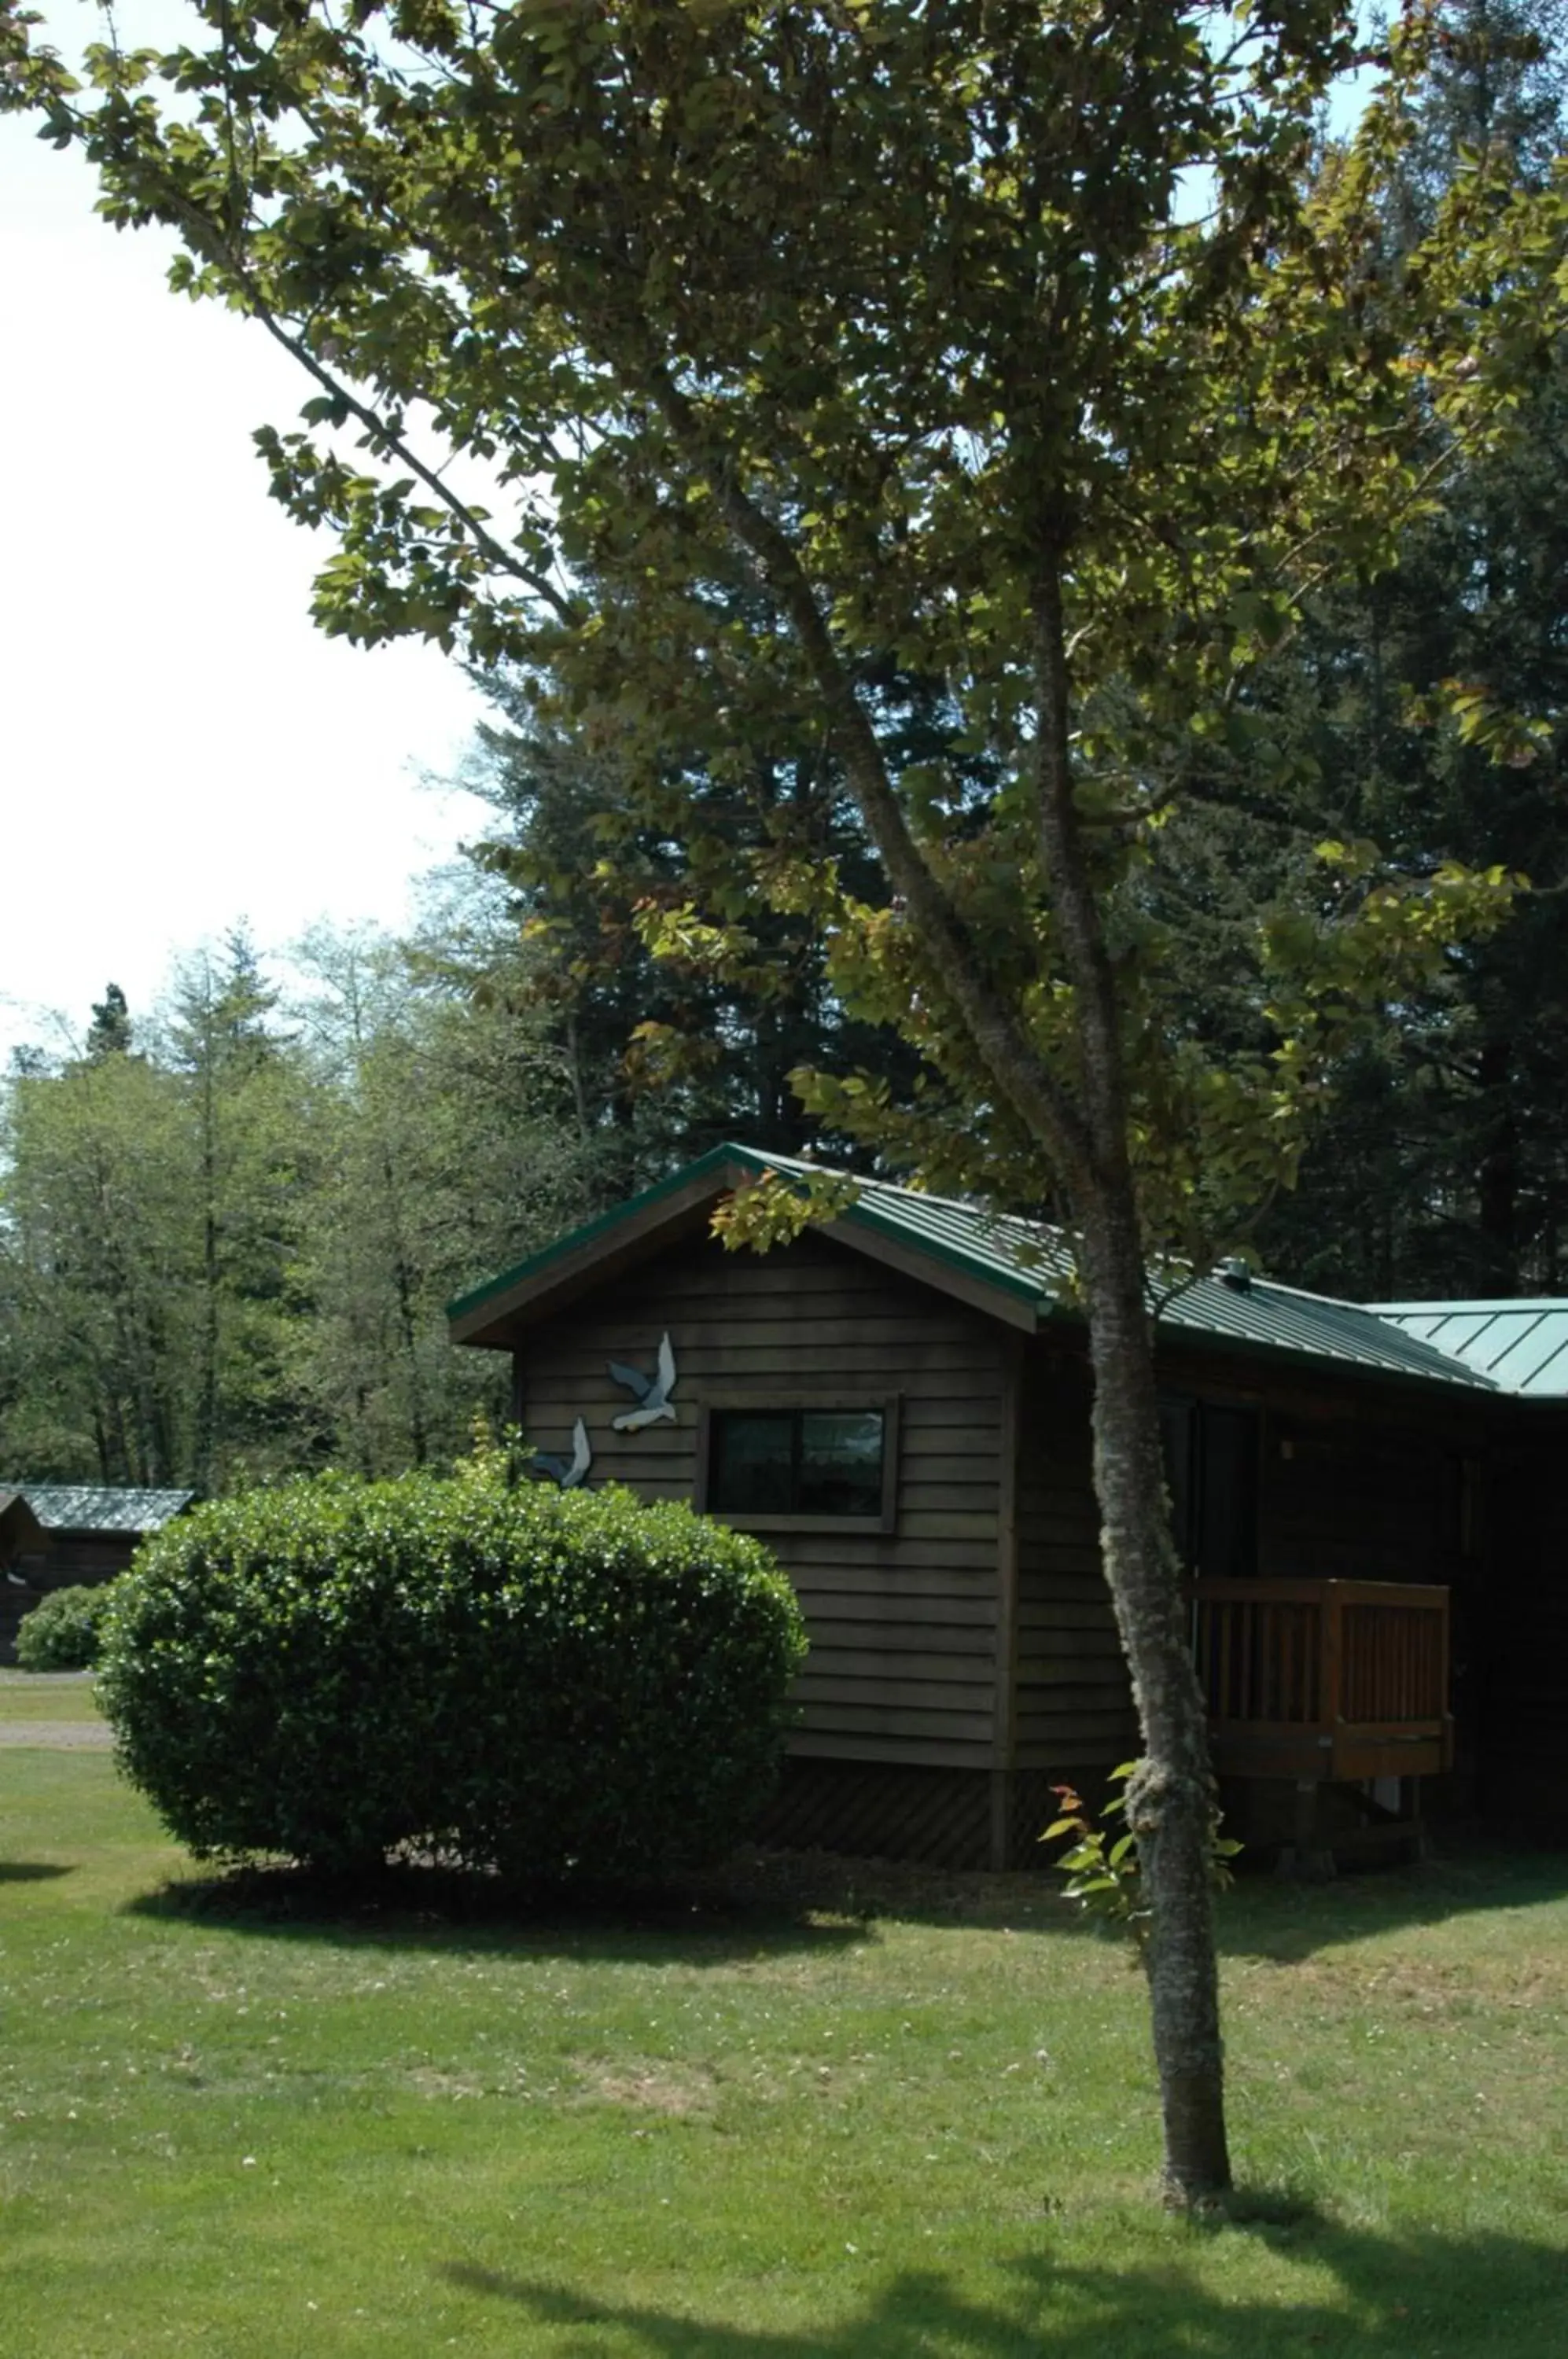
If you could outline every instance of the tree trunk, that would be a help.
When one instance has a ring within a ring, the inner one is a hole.
[[[382,1168],[389,1212],[394,1254],[394,1275],[399,1335],[408,1373],[409,1434],[415,1465],[423,1466],[429,1458],[429,1439],[426,1426],[419,1358],[417,1323],[414,1307],[414,1287],[406,1247],[399,1189],[389,1146],[382,1142]]]
[[[1511,1089],[1513,1044],[1510,1039],[1493,1038],[1484,1044],[1478,1062],[1478,1079],[1486,1106],[1485,1138],[1476,1175],[1480,1228],[1488,1254],[1488,1290],[1512,1296],[1518,1287],[1518,1143]]]
[[[1146,1955],[1164,2130],[1164,2177],[1168,2200],[1192,2207],[1223,2193],[1230,2185],[1211,1880],[1214,1794],[1205,1712],[1192,1664],[1182,1578],[1170,1524],[1141,1224],[1129,1146],[1129,1121],[1117,987],[1077,801],[1071,738],[1071,696],[1060,564],[1044,567],[1036,596],[1036,647],[1040,701],[1038,821],[1040,862],[1073,992],[1087,1153],[1068,1177],[1079,1234],[1079,1266],[1086,1291],[1093,1372],[1094,1485],[1102,1520],[1102,1554],[1139,1717],[1143,1754],[1127,1796],[1150,1922]]]
[[[1094,1482],[1102,1519],[1102,1553],[1140,1722],[1143,1757],[1128,1790],[1128,1824],[1135,1834],[1150,1919],[1147,1961],[1164,2134],[1164,2179],[1169,2199],[1190,2208],[1213,2199],[1230,2186],[1211,1878],[1214,1794],[1203,1703],[1193,1669],[1181,1571],[1169,1526],[1155,1379],[1137,1223],[1128,1208],[1095,1207],[1084,1212],[1081,1251],[1088,1295],[1093,1367]]]
[[[1140,1719],[1144,1754],[1127,1799],[1153,1924],[1148,1955],[1155,2054],[1161,2091],[1167,2195],[1196,2206],[1229,2187],[1211,1879],[1214,1794],[1205,1716],[1190,1655],[1181,1577],[1170,1529],[1135,1177],[1132,1169],[1117,987],[1076,799],[1061,551],[1045,517],[1034,614],[1039,708],[1035,775],[1040,867],[1058,951],[1072,986],[1077,1088],[1063,1084],[1042,1060],[1015,1002],[987,969],[985,952],[911,836],[881,747],[785,532],[709,460],[701,428],[681,394],[663,381],[660,404],[675,436],[705,471],[722,510],[780,596],[815,675],[860,815],[982,1069],[1039,1147],[1074,1210],[1094,1377],[1094,1481],[1103,1526],[1103,1556]]]

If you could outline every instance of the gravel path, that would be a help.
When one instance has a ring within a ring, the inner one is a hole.
[[[12,1746],[67,1749],[108,1750],[113,1745],[113,1732],[104,1723],[93,1721],[63,1722],[17,1720],[7,1722],[0,1718],[0,1747]]]

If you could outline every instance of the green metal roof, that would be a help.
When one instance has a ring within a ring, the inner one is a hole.
[[[1497,1390],[1488,1375],[1359,1306],[1237,1274],[1202,1278],[1168,1299],[1151,1287],[1150,1308],[1158,1308],[1160,1327],[1172,1341],[1207,1342],[1486,1393]],[[990,1213],[973,1204],[878,1180],[856,1179],[857,1198],[833,1224],[844,1235],[869,1229],[1033,1310],[1036,1323],[1075,1314],[1062,1296],[1072,1262],[1058,1233],[1043,1223]],[[727,1170],[839,1177],[826,1167],[728,1143],[449,1305],[449,1318],[460,1318],[535,1278],[601,1239],[608,1250],[622,1225],[711,1174],[718,1190]]]
[[[780,1163],[781,1158],[768,1158],[743,1147],[721,1145],[690,1164],[570,1232],[502,1273],[448,1302],[445,1312],[449,1320],[458,1319],[550,1267],[600,1237],[609,1238],[634,1216],[672,1196],[710,1171],[720,1174],[728,1164],[738,1161],[757,1173]],[[808,1168],[795,1163],[790,1169]]]
[[[1386,1323],[1364,1307],[1317,1296],[1239,1272],[1196,1280],[1166,1300],[1151,1281],[1149,1299],[1162,1329],[1199,1339],[1315,1358],[1388,1375],[1417,1377],[1469,1389],[1493,1389],[1488,1376]],[[1042,1223],[989,1214],[977,1207],[874,1180],[865,1180],[846,1221],[866,1220],[963,1266],[977,1276],[1033,1299],[1040,1320],[1062,1314],[1062,1287],[1072,1265],[1057,1234]],[[804,1172],[816,1167],[771,1157],[775,1168]]]
[[[1568,1300],[1551,1299],[1503,1299],[1379,1304],[1371,1306],[1382,1320],[1488,1377],[1498,1388],[1516,1397],[1568,1399]]]
[[[49,1531],[139,1534],[158,1528],[189,1506],[196,1495],[189,1490],[96,1486],[20,1485],[16,1485],[40,1524]]]

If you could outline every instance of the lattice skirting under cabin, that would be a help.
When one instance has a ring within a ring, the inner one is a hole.
[[[756,1831],[759,1842],[792,1849],[818,1848],[851,1855],[884,1858],[943,1867],[985,1867],[990,1860],[991,1779],[985,1771],[800,1758],[787,1759],[779,1787]]]
[[[790,1849],[819,1849],[852,1856],[875,1857],[952,1869],[1048,1867],[1051,1858],[1038,1839],[1056,1810],[1051,1786],[1072,1772],[1015,1771],[999,1802],[1006,1852],[999,1861],[995,1851],[998,1800],[991,1772],[804,1758],[787,1759],[779,1790],[755,1830],[760,1843]],[[1099,1797],[1104,1774],[1086,1770],[1078,1782]]]

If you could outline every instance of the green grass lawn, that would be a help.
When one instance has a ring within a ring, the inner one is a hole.
[[[84,1674],[28,1674],[12,1670],[0,1670],[0,1727],[21,1722],[68,1723],[97,1722],[99,1718],[92,1678]]]
[[[98,1753],[0,1751],[0,2343],[9,2359],[140,2359],[140,2354],[624,2354],[626,2359],[1323,2359],[1323,2354],[1561,2354],[1568,2343],[1568,1861],[1476,1856],[1317,1891],[1244,1885],[1224,1910],[1235,2140],[1252,2218],[1203,2229],[1164,2216],[1152,2195],[1158,2148],[1140,1985],[1113,1946],[1074,1923],[1045,1879],[944,1879],[767,1862],[656,1908],[452,1920],[399,1905],[324,1917],[296,1897],[213,1896]]]

